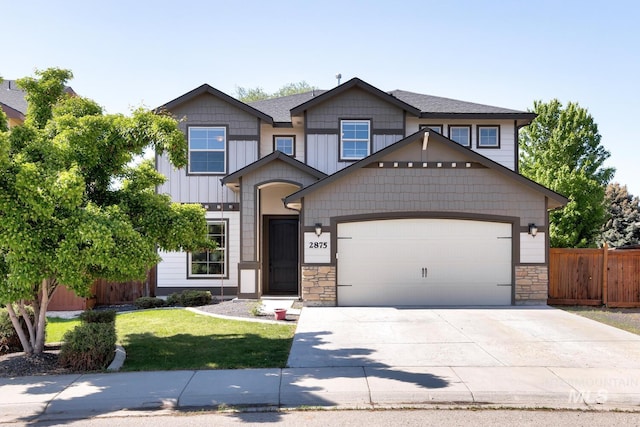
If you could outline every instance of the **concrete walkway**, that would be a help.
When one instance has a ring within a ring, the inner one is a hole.
[[[290,367],[283,369],[268,369],[142,372],[28,377],[0,380],[0,422],[90,417],[108,414],[195,408],[211,408],[237,406],[265,409],[307,407],[365,408],[388,407],[420,407],[426,405],[480,405],[526,407],[631,409],[640,411],[640,337],[582,318],[574,323],[575,316],[558,310],[444,310],[418,310],[419,314],[393,309],[304,308],[302,312],[289,361]],[[525,346],[519,341],[508,347],[506,339],[514,330],[531,338]],[[405,343],[412,335],[404,327],[417,331],[429,330],[424,342]],[[534,320],[542,314],[553,324],[555,333],[545,330],[549,324]],[[570,331],[575,335],[572,345],[561,336]],[[390,340],[377,349],[369,344],[380,339]],[[393,328],[380,332],[383,323],[392,324]],[[414,318],[401,327],[401,317]],[[585,328],[595,331],[586,341]],[[596,356],[591,358],[584,351],[585,345]],[[537,358],[552,357],[536,363],[528,363]],[[603,366],[603,357],[610,357],[610,363]],[[346,333],[346,322],[352,326]],[[548,337],[538,336],[544,330]],[[556,348],[553,343],[566,343]]]

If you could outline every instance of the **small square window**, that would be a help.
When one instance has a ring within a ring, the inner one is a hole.
[[[478,126],[477,131],[478,132],[477,143],[478,148],[500,148],[500,130],[499,126]]]
[[[295,156],[295,136],[274,136],[274,151],[279,151],[290,156]]]
[[[341,136],[340,140],[341,148],[341,159],[346,160],[358,160],[368,156],[370,148],[370,120],[341,120]]]
[[[436,132],[440,134],[442,134],[443,126],[441,125],[424,124],[420,124],[419,127],[420,130],[423,129],[427,128]]]
[[[449,126],[449,138],[459,144],[467,147],[471,147],[471,126],[464,125],[466,126]]]

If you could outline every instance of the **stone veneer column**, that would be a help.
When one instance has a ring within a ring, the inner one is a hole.
[[[545,265],[519,265],[514,268],[516,277],[515,284],[516,288],[515,293],[515,305],[523,305],[546,304],[548,296],[548,267]]]
[[[302,266],[302,298],[305,306],[336,306],[336,266]]]

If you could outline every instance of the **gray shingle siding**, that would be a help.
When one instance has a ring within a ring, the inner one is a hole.
[[[256,232],[255,228],[257,212],[256,211],[256,204],[257,186],[267,182],[274,181],[296,183],[304,187],[309,185],[318,180],[317,179],[294,167],[281,161],[277,160],[266,165],[257,172],[251,172],[242,177],[241,186],[242,186],[241,207],[241,259],[244,261],[253,261],[257,260],[256,247]]]
[[[389,168],[379,169],[363,168],[349,175],[304,197],[304,226],[313,226],[317,221],[328,225],[330,218],[335,217],[375,213],[380,214],[399,212],[446,212],[521,217],[521,226],[531,222],[538,224],[545,224],[545,198],[522,185],[505,180],[502,176],[490,169],[395,169]]]
[[[404,126],[404,116],[402,110],[360,89],[353,89],[348,92],[334,98],[332,98],[308,111],[306,116],[307,120],[306,125],[308,129],[339,129],[340,124],[339,119],[371,119],[373,134],[377,128],[386,130],[393,129],[403,130]]]
[[[183,104],[178,106],[171,111],[178,119],[187,118],[179,124],[185,132],[188,125],[226,125],[229,127],[228,132],[228,136],[240,135],[244,136],[251,135],[255,135],[257,140],[259,133],[259,123],[256,117],[241,110],[213,96],[207,94],[203,94]]]

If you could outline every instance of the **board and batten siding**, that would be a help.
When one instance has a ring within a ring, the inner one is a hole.
[[[332,174],[354,163],[354,161],[339,161],[339,136],[335,134],[311,134],[307,136],[307,155],[308,159],[307,164],[327,174]],[[377,135],[374,133],[372,137],[373,141],[373,152],[378,151],[402,139],[402,135]]]
[[[476,152],[512,170],[515,170],[515,158],[516,142],[514,138],[515,129],[513,120],[458,120],[430,119],[430,120],[407,117],[407,135],[411,135],[419,130],[419,126],[425,124],[441,125],[443,128],[442,136],[449,137],[449,126],[464,125],[471,125],[471,149]],[[477,148],[477,126],[490,126],[495,125],[500,126],[500,148]]]
[[[186,252],[158,252],[162,260],[157,266],[157,287],[183,287],[187,288],[210,287],[236,287],[238,284],[238,266],[240,251],[240,231],[239,212],[207,212],[207,220],[218,220],[223,219],[228,220],[228,231],[227,244],[228,262],[227,266],[228,272],[228,278],[224,279],[217,278],[199,279],[188,279],[187,270],[188,268]]]

